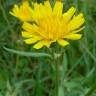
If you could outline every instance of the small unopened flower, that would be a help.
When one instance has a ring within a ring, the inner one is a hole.
[[[27,16],[26,14],[25,17],[30,16],[30,15],[28,15],[29,14],[31,14],[31,17],[31,18],[30,22],[25,22],[24,23],[22,27],[23,28],[22,35],[25,39],[26,40],[24,40],[26,44],[34,44],[33,48],[39,49],[43,47],[44,46],[50,47],[51,44],[55,42],[56,42],[62,46],[70,45],[69,44],[68,40],[77,40],[81,38],[82,36],[82,34],[78,34],[78,32],[79,32],[84,28],[84,24],[85,20],[83,14],[81,13],[77,15],[75,15],[76,8],[72,7],[67,11],[68,12],[63,13],[63,3],[59,1],[56,1],[55,5],[54,6],[52,10],[52,8],[49,2],[50,1],[45,1],[44,4],[33,3],[33,6],[34,8],[29,7],[29,9]],[[35,21],[35,23],[32,23],[31,21]],[[24,11],[21,11],[21,15],[22,13]],[[26,6],[25,7],[26,9]],[[23,19],[23,16],[22,17]]]
[[[32,19],[30,13],[29,8],[30,10],[30,8],[29,4],[27,0],[25,0],[25,2],[24,0],[20,6],[19,6],[15,4],[14,7],[10,13],[12,15],[18,18],[19,20],[24,21],[30,21]]]

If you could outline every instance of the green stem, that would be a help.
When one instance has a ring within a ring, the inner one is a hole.
[[[55,81],[56,79],[55,84],[55,96],[58,96],[58,92],[59,84],[59,65],[58,67],[59,63],[59,57],[57,55],[57,58],[55,60],[55,66],[56,70],[55,75],[56,76]]]

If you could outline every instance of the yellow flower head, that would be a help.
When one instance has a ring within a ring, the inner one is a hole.
[[[20,6],[19,6],[15,4],[12,10],[12,12],[10,12],[10,14],[16,17],[22,21],[30,21],[31,20],[31,16],[29,11],[30,7],[28,1],[26,0],[24,0]]]
[[[84,25],[85,20],[82,13],[81,13],[77,15],[75,15],[76,8],[72,7],[67,11],[68,12],[63,13],[63,3],[59,1],[56,1],[55,5],[54,6],[52,10],[52,8],[49,2],[50,1],[45,1],[44,4],[33,3],[33,6],[34,8],[29,7],[29,11],[30,10],[28,14],[26,15],[25,16],[26,19],[27,15],[30,16],[29,13],[31,14],[31,20],[29,21],[35,21],[35,23],[24,22],[23,26],[21,27],[23,28],[22,35],[25,39],[26,40],[24,40],[26,44],[34,44],[33,48],[39,49],[43,47],[44,46],[50,47],[51,44],[55,42],[56,42],[62,46],[65,46],[69,44],[68,40],[77,40],[81,38],[82,34],[76,34],[79,32],[84,28],[83,23]],[[23,20],[23,15],[22,18]],[[26,9],[26,6],[25,7]]]

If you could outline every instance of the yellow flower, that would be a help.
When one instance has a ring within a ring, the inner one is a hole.
[[[66,12],[65,13],[61,12],[63,11],[63,6],[62,2],[56,1],[56,2],[53,9],[52,9],[50,4],[49,1],[45,1],[45,3],[44,4],[40,4],[34,3],[33,6],[34,4],[34,9],[31,8],[30,11],[32,18],[36,23],[34,23],[24,22],[23,26],[21,27],[23,28],[22,35],[25,39],[26,40],[24,40],[26,44],[34,44],[33,48],[39,49],[43,47],[44,46],[50,47],[51,44],[55,42],[56,42],[62,46],[65,46],[69,44],[68,40],[77,40],[81,38],[82,34],[78,34],[78,32],[79,32],[84,28],[83,23],[84,25],[85,20],[82,13],[81,13],[77,15],[78,16],[74,15],[76,10],[76,8],[72,7]]]
[[[26,0],[24,0],[20,6],[16,5],[15,4],[12,10],[12,12],[10,12],[10,14],[16,17],[22,21],[30,21],[31,19],[30,10],[29,12],[30,7],[28,1]]]

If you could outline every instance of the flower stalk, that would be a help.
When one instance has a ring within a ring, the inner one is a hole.
[[[55,96],[58,96],[59,92],[59,75],[60,77],[59,72],[59,65],[60,61],[59,63],[60,59],[59,61],[60,54],[56,54],[56,52],[54,57],[56,58],[54,59],[55,65]]]
[[[56,80],[55,85],[56,83],[55,88],[55,92],[56,96],[58,96],[58,92],[59,84],[59,69],[58,65],[59,65],[57,61],[56,63]],[[58,61],[58,60],[59,59],[55,60]]]

